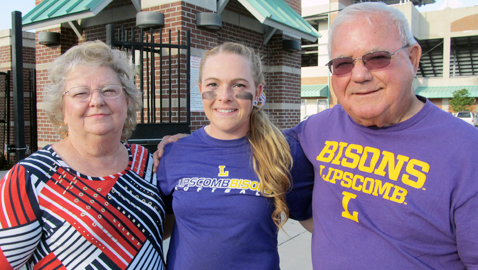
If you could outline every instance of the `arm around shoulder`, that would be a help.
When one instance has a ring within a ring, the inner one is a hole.
[[[301,221],[299,221],[302,226],[308,231],[311,233],[313,233],[314,226],[313,219],[314,218],[309,218],[309,219]]]

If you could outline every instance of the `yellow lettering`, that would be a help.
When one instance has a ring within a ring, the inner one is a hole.
[[[251,184],[251,181],[249,180],[243,180],[242,179],[240,188],[243,189],[249,189]]]
[[[217,167],[219,167],[219,172],[218,176],[220,177],[223,176],[227,177],[229,173],[228,171],[225,171],[225,167],[227,167],[222,165]]]
[[[342,202],[344,210],[342,213],[342,217],[350,219],[358,223],[358,212],[353,211],[352,215],[348,210],[348,205],[351,199],[354,199],[358,196],[355,194],[353,194],[345,191],[341,193],[344,195]]]
[[[335,169],[334,168],[330,168],[329,166],[329,170],[327,176],[324,177],[324,175],[321,175],[324,181],[330,182],[329,181],[331,180],[329,180],[332,173]]]
[[[398,179],[399,175],[404,163],[408,161],[409,159],[410,158],[402,155],[398,155],[397,158],[397,164],[395,167],[395,157],[393,153],[387,151],[383,151],[382,153],[383,157],[378,169],[376,169],[373,173],[381,176],[385,176],[386,172],[385,173],[385,168],[388,167],[388,169],[389,179],[392,180],[396,181]]]
[[[403,203],[408,192],[406,189],[400,187],[395,185],[395,188],[393,193],[391,197],[390,196],[390,200],[399,203]]]
[[[356,168],[360,160],[360,156],[357,154],[361,154],[364,148],[360,145],[352,144],[350,144],[347,148],[345,152],[345,157],[349,158],[348,159],[344,158],[342,160],[341,165],[348,168],[352,168],[352,169]],[[353,152],[351,151],[356,150]]]
[[[374,186],[374,179],[368,177],[364,179],[362,187],[362,192],[363,192],[367,194],[371,194],[373,190]]]
[[[345,142],[340,142],[339,145],[339,149],[333,161],[332,160],[332,164],[334,164],[339,165],[340,163],[340,159],[342,156],[344,147],[345,147],[349,144]]]
[[[334,184],[336,183],[336,180],[340,180],[342,179],[343,171],[341,170],[335,169],[334,172],[332,179],[330,179],[330,182]]]
[[[239,179],[231,179],[229,186],[229,188],[238,188],[240,183]]]
[[[252,180],[250,189],[253,190],[259,190],[260,184],[257,182],[253,181]]]
[[[360,175],[355,175],[353,179],[352,188],[353,189],[359,191],[363,188],[362,187],[361,185],[357,186],[356,183],[357,185],[357,179],[359,179],[361,183],[362,181],[363,183],[364,177]]]
[[[373,194],[375,196],[382,195],[384,199],[389,199],[389,195],[388,195],[391,189],[394,185],[388,182],[383,183],[381,180],[375,179],[375,182]]]
[[[353,174],[349,172],[345,172],[343,176],[341,184],[343,187],[350,188],[352,185],[352,179],[354,175]]]
[[[417,178],[415,181],[410,179],[409,175],[405,174],[402,177],[402,182],[407,185],[419,189],[417,188],[422,188],[426,180],[426,175],[423,173],[428,173],[430,168],[430,164],[419,160],[413,159],[407,164],[406,171],[406,172],[413,176]],[[423,170],[419,171],[414,166],[418,166],[422,168],[422,169]]]
[[[365,172],[369,173],[373,172],[373,171],[380,156],[380,150],[375,148],[369,147],[364,147],[364,152],[360,160],[359,166],[359,170]],[[365,165],[368,159],[368,156],[370,152],[372,154],[369,167]]]
[[[335,151],[337,150],[338,144],[337,142],[333,141],[327,141],[326,140],[325,145],[321,152],[317,157],[316,159],[319,161],[325,162],[327,163],[331,161],[333,159]]]

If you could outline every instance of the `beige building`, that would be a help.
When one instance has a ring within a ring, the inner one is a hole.
[[[453,91],[466,88],[472,97],[478,98],[478,5],[464,8],[447,8],[443,10],[425,12],[421,13],[417,8],[417,5],[426,4],[433,4],[434,0],[412,1],[406,0],[384,1],[403,12],[408,19],[412,32],[422,48],[423,52],[416,78],[413,84],[416,93],[426,97],[439,107],[446,111],[450,111],[449,104]],[[357,1],[347,0],[327,0],[318,2],[317,6],[302,7],[302,15],[309,23],[315,27],[322,36],[317,42],[303,41],[302,48],[301,87],[302,96],[301,107],[301,117],[319,112],[327,107],[331,107],[338,103],[329,86],[330,75],[328,69],[325,65],[329,60],[327,48],[328,38],[328,29],[331,22],[341,9]],[[476,103],[471,110],[477,110]]]

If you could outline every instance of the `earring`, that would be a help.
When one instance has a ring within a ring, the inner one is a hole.
[[[67,137],[68,135],[68,125],[64,123],[62,123],[59,128],[59,132],[62,138]]]
[[[266,97],[264,91],[263,91],[259,97],[255,100],[254,99],[253,105],[256,106],[260,107],[261,108],[265,105],[266,99]]]

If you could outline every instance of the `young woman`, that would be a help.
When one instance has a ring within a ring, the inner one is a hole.
[[[250,48],[237,43],[225,43],[207,52],[200,65],[199,86],[205,113],[211,123],[176,143],[166,145],[157,173],[158,183],[167,205],[171,207],[176,219],[172,234],[167,258],[168,270],[183,269],[279,269],[279,258],[277,248],[277,230],[289,216],[298,220],[304,220],[311,217],[310,207],[313,181],[312,167],[296,142],[283,136],[279,129],[272,124],[262,109],[265,100],[263,94],[264,78],[260,56]],[[301,166],[291,168],[293,159]],[[293,185],[290,180],[292,175]]]

